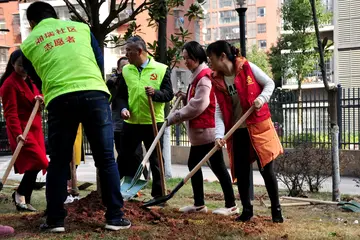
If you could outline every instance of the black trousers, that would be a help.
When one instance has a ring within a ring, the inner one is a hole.
[[[251,162],[250,155],[250,150],[252,146],[249,134],[247,128],[241,128],[237,129],[233,135],[233,142],[234,164],[235,174],[237,179],[237,183],[240,196],[241,202],[244,208],[251,206],[250,193],[250,166]],[[276,207],[280,205],[279,202],[278,185],[276,177],[273,168],[273,162],[271,162],[262,168],[258,157],[256,156],[257,163],[259,167],[260,171],[265,183],[266,188],[270,199],[272,207]]]
[[[119,173],[121,178],[127,176],[134,177],[139,166],[141,161],[134,160],[134,155],[141,142],[143,142],[147,151],[154,140],[154,135],[152,125],[130,124],[124,122],[123,130],[123,134],[121,138],[121,148],[119,157],[118,162]],[[155,148],[149,159],[153,179],[151,196],[156,197],[161,196],[161,187],[160,172],[156,148]],[[163,123],[157,123],[158,129],[160,129]],[[162,136],[160,139],[161,146],[162,144]]]
[[[235,206],[235,200],[234,193],[230,176],[225,165],[223,157],[222,150],[218,150],[209,160],[209,165],[212,170],[218,179],[222,188],[224,194],[225,202],[225,207],[229,208]],[[202,145],[196,146],[191,146],[190,151],[188,162],[188,166],[190,171],[193,169],[214,146],[214,142],[209,144]],[[204,199],[203,176],[200,168],[193,176],[191,179],[194,197],[194,206],[201,206],[205,204]]]
[[[37,176],[40,171],[41,170],[33,170],[31,171],[27,171],[25,172],[23,177],[17,190],[17,193],[23,196],[25,196],[25,200],[27,204],[30,204],[31,200],[31,196],[35,185]]]
[[[118,131],[114,131],[114,135],[115,147],[118,154],[118,156],[116,160],[118,164],[118,167],[120,173],[121,165],[119,165],[120,162],[119,162],[121,150],[121,141],[123,134],[123,132]],[[138,147],[137,147],[133,157],[133,161],[137,162],[139,165],[143,159],[143,150],[141,142]],[[143,172],[144,178],[147,179],[148,177],[148,171],[146,167]],[[121,174],[120,177],[122,178]]]

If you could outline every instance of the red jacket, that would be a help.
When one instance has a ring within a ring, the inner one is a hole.
[[[14,152],[17,146],[16,137],[22,134],[35,104],[35,96],[40,94],[36,86],[32,83],[33,93],[27,84],[19,75],[14,72],[4,82],[0,90],[0,95],[2,96],[2,100],[7,129],[7,132],[11,150]],[[40,111],[39,111],[34,119],[24,145],[21,150],[15,163],[15,171],[21,174],[29,170],[44,170],[44,173],[48,165],[48,161],[46,154],[43,131],[42,130],[42,119]]]
[[[210,94],[210,101],[209,105],[203,113],[202,113],[197,117],[196,118],[189,121],[189,127],[192,128],[214,128],[215,126],[215,113],[216,103],[214,91],[214,88],[212,88]],[[199,73],[194,80],[191,85],[188,89],[188,95],[189,95],[187,99],[189,100],[195,96],[195,90],[198,83],[201,79],[202,78],[206,76],[210,79],[211,77],[211,69],[207,68],[206,68]]]
[[[251,152],[249,161],[255,161],[255,150],[259,158],[262,167],[276,158],[277,156],[283,152],[282,147],[272,123],[270,111],[267,103],[266,102],[259,111],[255,111],[246,119],[247,126],[253,146],[248,150]],[[254,101],[262,92],[262,88],[255,79],[248,61],[244,58],[236,58],[236,74],[234,82],[236,87],[243,113],[245,112],[250,108]],[[211,79],[214,87],[215,87],[215,94],[224,119],[225,131],[228,132],[233,125],[233,113],[231,96],[229,94],[224,80],[224,76],[216,72],[214,72]],[[233,165],[233,145],[232,138],[229,138],[227,142],[227,148],[229,155],[233,179],[235,179]]]

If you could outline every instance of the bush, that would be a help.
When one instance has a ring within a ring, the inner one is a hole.
[[[276,161],[275,168],[278,180],[285,184],[288,190],[290,196],[297,196],[303,194],[305,184],[307,185],[310,192],[317,192],[320,190],[323,183],[326,179],[332,176],[332,171],[331,150],[325,147],[314,147],[315,145],[308,143],[301,143],[295,147],[292,151],[286,153]],[[340,153],[340,171],[342,172],[344,166],[348,165],[354,158],[350,156],[350,157]]]

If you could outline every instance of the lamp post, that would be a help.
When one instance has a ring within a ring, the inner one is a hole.
[[[234,0],[235,8],[235,9],[238,13],[239,16],[240,38],[241,55],[245,57],[246,57],[246,43],[245,34],[246,36],[245,30],[245,26],[247,6],[247,0]]]
[[[234,1],[235,9],[237,12],[239,16],[240,37],[240,41],[241,55],[246,58],[246,34],[245,30],[246,22],[247,0],[232,0]],[[251,200],[254,200],[254,195],[253,176],[253,169],[251,164],[250,166],[250,194]]]

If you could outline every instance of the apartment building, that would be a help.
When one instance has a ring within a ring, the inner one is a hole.
[[[21,43],[20,28],[20,22],[18,6],[18,1],[0,0],[0,29],[5,31],[0,31],[0,77],[5,70],[8,59],[10,55],[16,48]]]
[[[280,34],[281,19],[279,10],[281,1],[279,0],[247,0],[248,8],[246,14],[246,28],[247,46],[257,45],[260,49],[269,50],[272,45],[275,44],[277,39]],[[207,13],[202,26],[204,35],[200,42],[205,45],[217,40],[227,40],[234,43],[239,42],[239,19],[238,14],[235,10],[234,0],[207,0],[204,5]]]

